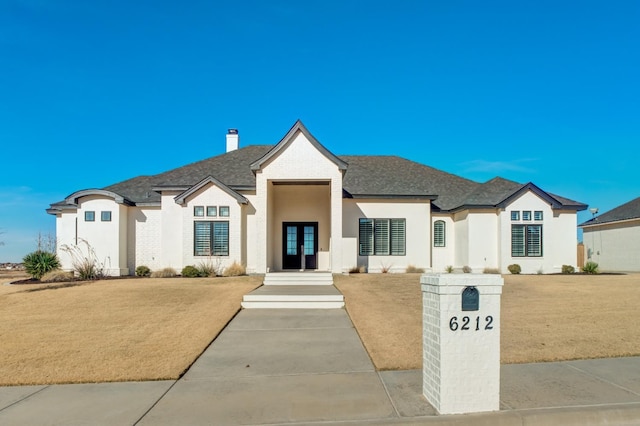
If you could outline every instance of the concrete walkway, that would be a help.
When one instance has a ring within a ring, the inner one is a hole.
[[[640,357],[536,364],[506,365],[501,368],[501,412],[458,416],[438,416],[421,395],[421,370],[376,372],[345,310],[265,309],[241,311],[236,317],[180,380],[172,381],[9,387],[0,388],[0,425],[124,425],[347,424],[506,425],[640,425]]]

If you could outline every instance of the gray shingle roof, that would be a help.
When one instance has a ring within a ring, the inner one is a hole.
[[[640,197],[638,197],[609,211],[587,221],[578,226],[588,226],[633,219],[640,219]]]
[[[464,207],[479,207],[496,206],[525,186],[521,184],[498,177],[484,183],[479,183],[409,160],[395,156],[348,155],[335,157],[348,165],[344,175],[343,188],[347,197],[402,197],[431,199],[435,210],[449,211]],[[160,203],[160,195],[155,189],[170,187],[187,189],[210,176],[234,190],[255,188],[255,176],[251,169],[251,165],[269,153],[275,147],[271,145],[253,145],[196,162],[152,176],[140,176],[102,188],[118,194],[135,204]],[[565,207],[581,210],[587,206],[561,197],[552,196]],[[59,209],[64,201],[51,204],[51,210]]]

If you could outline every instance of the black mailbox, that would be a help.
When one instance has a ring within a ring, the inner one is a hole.
[[[474,287],[466,287],[462,293],[462,311],[475,311],[479,310],[479,294],[478,290]]]

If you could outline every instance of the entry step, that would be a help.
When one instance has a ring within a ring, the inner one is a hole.
[[[251,309],[256,308],[271,309],[275,308],[282,309],[339,309],[344,307],[344,297],[334,286],[322,285],[279,285],[275,286],[262,286],[243,297],[242,307]]]
[[[276,285],[326,285],[330,286],[333,285],[333,277],[331,272],[324,272],[307,271],[303,272],[276,272],[266,273],[263,284],[267,286]]]

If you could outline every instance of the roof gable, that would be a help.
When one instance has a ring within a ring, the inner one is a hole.
[[[191,187],[174,198],[177,204],[181,205],[185,203],[186,199],[201,189],[205,187],[210,184],[215,186],[219,188],[226,193],[236,199],[238,203],[247,204],[248,200],[240,194],[234,191],[224,184],[218,180],[211,176],[207,177]]]
[[[251,171],[255,172],[262,169],[265,163],[281,154],[290,144],[295,138],[298,132],[302,133],[311,144],[323,155],[337,166],[339,170],[343,171],[347,169],[348,164],[333,154],[316,139],[308,130],[300,120],[297,120],[296,122],[282,139],[270,150],[260,158],[250,165]]]

